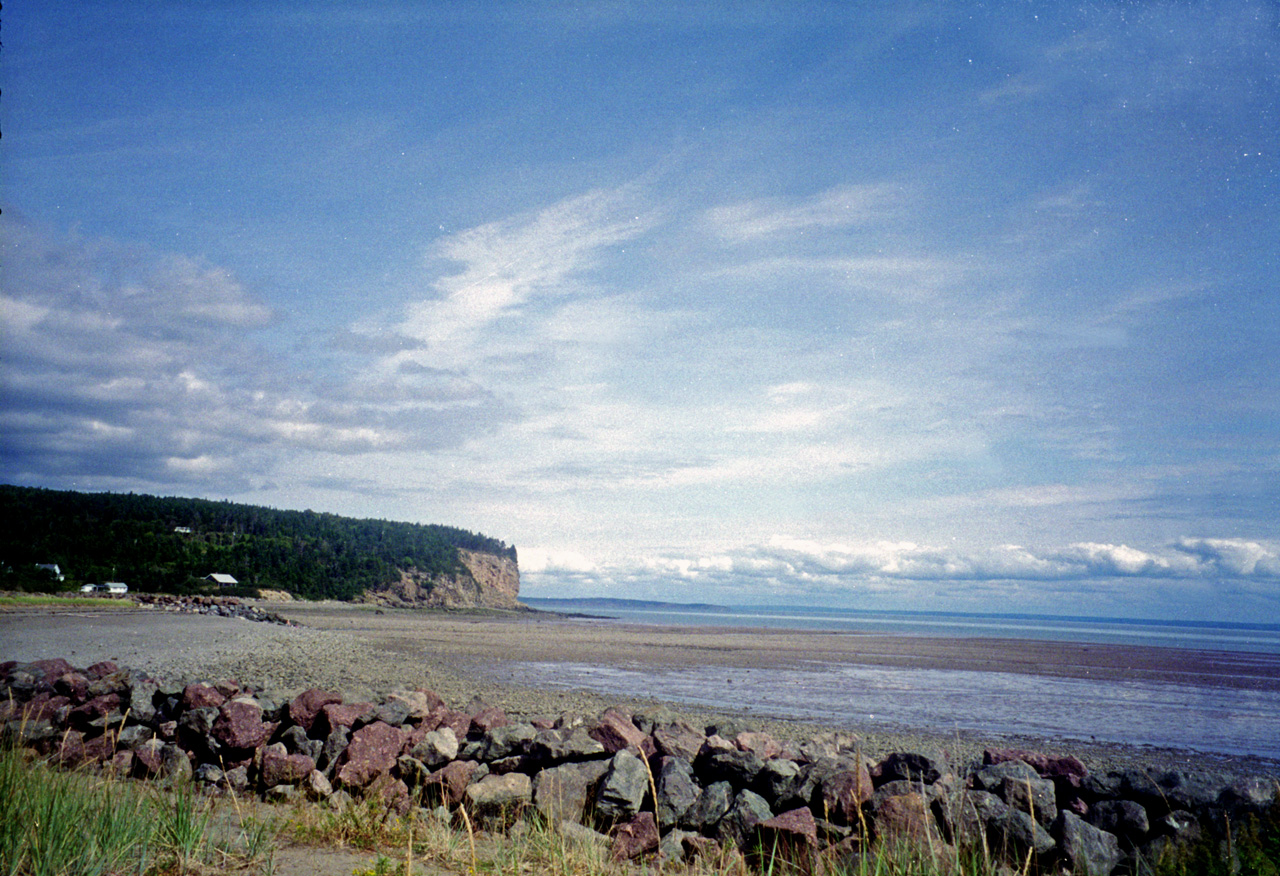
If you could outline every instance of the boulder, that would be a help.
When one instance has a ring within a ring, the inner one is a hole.
[[[567,822],[582,823],[587,819],[589,806],[593,805],[600,782],[609,769],[609,761],[595,760],[576,763],[565,763],[542,770],[533,779],[533,802],[538,811],[551,823]]]
[[[783,748],[781,744],[769,734],[757,731],[745,731],[738,734],[733,741],[736,747],[741,751],[752,753],[762,761],[766,761],[778,757],[782,754]]]
[[[1053,823],[1058,813],[1055,785],[1052,780],[1037,777],[1033,779],[1007,777],[1003,780],[1000,793],[1003,799],[1012,807],[1028,813],[1040,823],[1046,827]]]
[[[448,727],[443,727],[426,732],[418,743],[413,746],[410,752],[413,756],[432,769],[436,769],[453,760],[457,757],[459,747],[458,740],[452,729]]]
[[[375,720],[376,708],[371,702],[359,702],[355,703],[329,703],[322,706],[310,730],[308,735],[325,736],[341,726],[355,731]]]
[[[504,826],[519,818],[524,808],[532,801],[532,784],[530,778],[522,773],[509,773],[501,776],[490,775],[466,788],[464,798],[474,821],[485,826]]]
[[[1142,843],[1150,833],[1151,825],[1145,808],[1136,802],[1129,800],[1101,800],[1091,806],[1086,819],[1089,823],[1102,830],[1115,835],[1132,846]]]
[[[869,801],[874,793],[872,781],[869,771],[865,765],[859,764],[857,768],[836,770],[821,776],[818,788],[819,799],[826,817],[838,824],[854,825],[858,824],[858,813],[863,803]]]
[[[191,683],[184,688],[181,699],[183,707],[188,710],[202,708],[218,708],[228,699],[212,685],[201,683]]]
[[[728,811],[720,821],[716,829],[718,838],[731,847],[744,847],[754,834],[757,825],[772,818],[774,814],[766,799],[746,788],[737,793]]]
[[[424,801],[452,807],[461,803],[479,765],[471,761],[453,761],[425,777],[422,787]]]
[[[404,731],[381,722],[374,722],[355,732],[344,752],[337,774],[338,781],[346,788],[364,788],[380,775],[388,771],[394,766],[408,735]]]
[[[682,822],[689,811],[697,801],[702,790],[695,778],[692,764],[682,758],[671,756],[663,756],[660,761],[656,784],[657,794],[656,807],[657,819],[660,826],[669,827]]]
[[[747,859],[761,872],[783,872],[809,875],[814,872],[819,844],[816,820],[808,807],[798,807],[756,824],[754,840],[747,845],[751,853]]]
[[[305,754],[318,762],[323,749],[323,741],[308,737],[305,730],[297,725],[292,725],[282,732],[279,739],[291,753]]]
[[[329,703],[342,703],[342,696],[335,692],[312,688],[303,692],[293,699],[288,706],[289,718],[296,724],[303,727],[310,735],[314,723],[322,708]]]
[[[344,727],[339,727],[329,733],[322,743],[320,754],[317,760],[317,765],[327,776],[332,778],[351,739],[351,733],[349,729]]]
[[[666,756],[677,757],[692,763],[696,758],[706,740],[706,735],[682,721],[672,721],[663,724],[655,725],[652,735],[657,753]]]
[[[282,785],[296,786],[303,783],[315,768],[315,763],[309,756],[298,754],[290,754],[282,743],[276,743],[262,748],[258,756],[260,783],[264,789]]]
[[[1000,794],[1003,788],[1006,779],[1012,779],[1016,781],[1036,781],[1040,779],[1039,773],[1031,766],[1020,760],[1010,760],[984,767],[973,774],[970,780],[971,787],[991,793]]]
[[[480,755],[480,760],[491,763],[505,758],[520,757],[528,753],[539,732],[529,723],[506,723],[487,730],[481,739],[482,745]]]
[[[874,811],[874,828],[877,839],[882,842],[895,843],[932,843],[938,841],[935,825],[928,803],[923,795],[915,790],[905,793],[886,796],[878,801]]]
[[[709,747],[705,747],[695,764],[699,777],[706,782],[728,781],[736,787],[747,787],[753,785],[765,762],[753,752],[741,750],[735,747],[726,749]]]
[[[1058,840],[1059,849],[1071,866],[1072,872],[1089,876],[1110,876],[1122,858],[1118,839],[1115,835],[1091,825],[1072,812],[1063,810],[1054,822],[1052,833]]]
[[[689,810],[680,826],[703,833],[711,833],[729,810],[733,801],[733,789],[731,783],[722,781],[713,783],[704,787],[693,807]]]
[[[644,762],[625,747],[614,755],[596,794],[596,814],[606,823],[616,823],[629,821],[640,811],[649,788],[648,772]]]
[[[211,734],[224,748],[242,751],[254,749],[264,744],[274,731],[276,725],[264,723],[262,719],[262,708],[255,703],[232,699],[221,706],[211,728]]]
[[[941,753],[907,752],[891,753],[870,772],[878,784],[896,780],[903,780],[926,785],[935,783],[948,769],[946,762]]]
[[[756,777],[753,787],[759,794],[774,803],[776,807],[792,808],[808,804],[812,789],[806,782],[806,770],[794,761],[784,758],[776,758],[765,762]],[[804,790],[808,786],[808,793]]]
[[[608,757],[608,753],[602,743],[591,737],[584,727],[574,727],[566,729],[555,728],[539,730],[529,749],[530,756],[538,763],[552,765],[570,761],[578,761]]]
[[[647,811],[639,813],[627,822],[615,826],[611,832],[611,857],[616,861],[625,861],[632,860],[644,854],[657,851],[660,839],[658,830],[653,814]]]
[[[631,721],[629,717],[614,709],[608,709],[595,721],[588,731],[588,735],[602,744],[608,754],[614,754],[623,750],[630,750],[633,754],[647,758],[657,753],[653,740],[640,731]]]

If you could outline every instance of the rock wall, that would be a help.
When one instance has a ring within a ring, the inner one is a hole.
[[[476,608],[515,609],[519,607],[519,574],[516,561],[510,557],[459,549],[459,558],[469,572],[464,574],[429,576],[415,569],[400,570],[400,579],[384,589],[366,592],[360,601],[400,608],[438,608],[457,609]]]
[[[404,815],[416,807],[465,807],[470,821],[498,829],[534,810],[570,835],[593,837],[611,845],[613,857],[724,860],[725,851],[742,850],[761,872],[865,872],[867,850],[908,844],[932,856],[939,872],[952,872],[959,860],[1004,860],[991,872],[1086,873],[1102,876],[1205,871],[1205,865],[1221,863],[1221,872],[1273,872],[1231,865],[1247,848],[1270,849],[1280,840],[1280,787],[1273,776],[1216,777],[1206,773],[1134,769],[1095,775],[1078,758],[1011,749],[988,749],[980,763],[953,763],[942,750],[896,752],[876,762],[865,758],[853,734],[830,732],[801,743],[776,738],[729,720],[698,729],[661,706],[635,716],[613,708],[599,715],[519,720],[477,698],[462,710],[451,707],[430,690],[396,690],[375,701],[350,702],[334,691],[270,692],[232,680],[171,685],[105,661],[79,670],[62,658],[28,663],[0,662],[0,744],[28,746],[54,762],[78,769],[192,781],[204,793],[260,794],[269,801],[326,800],[336,809],[361,796]]]

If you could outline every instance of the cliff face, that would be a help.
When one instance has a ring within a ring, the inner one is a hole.
[[[459,558],[470,574],[447,575],[433,578],[413,569],[401,570],[400,580],[384,589],[365,592],[360,601],[396,607],[416,607],[456,609],[475,608],[518,609],[519,574],[516,562],[511,558],[480,552],[459,549]]]

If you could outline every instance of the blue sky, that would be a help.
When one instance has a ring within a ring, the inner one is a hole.
[[[188,495],[469,527],[518,545],[525,594],[1280,621],[1280,9],[1272,2],[1138,3],[282,3],[15,3],[4,9],[1,89],[0,481],[49,487]]]

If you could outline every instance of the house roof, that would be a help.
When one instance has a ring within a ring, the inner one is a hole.
[[[222,573],[212,573],[205,578],[221,585],[234,585],[238,583],[237,579],[228,574]]]

